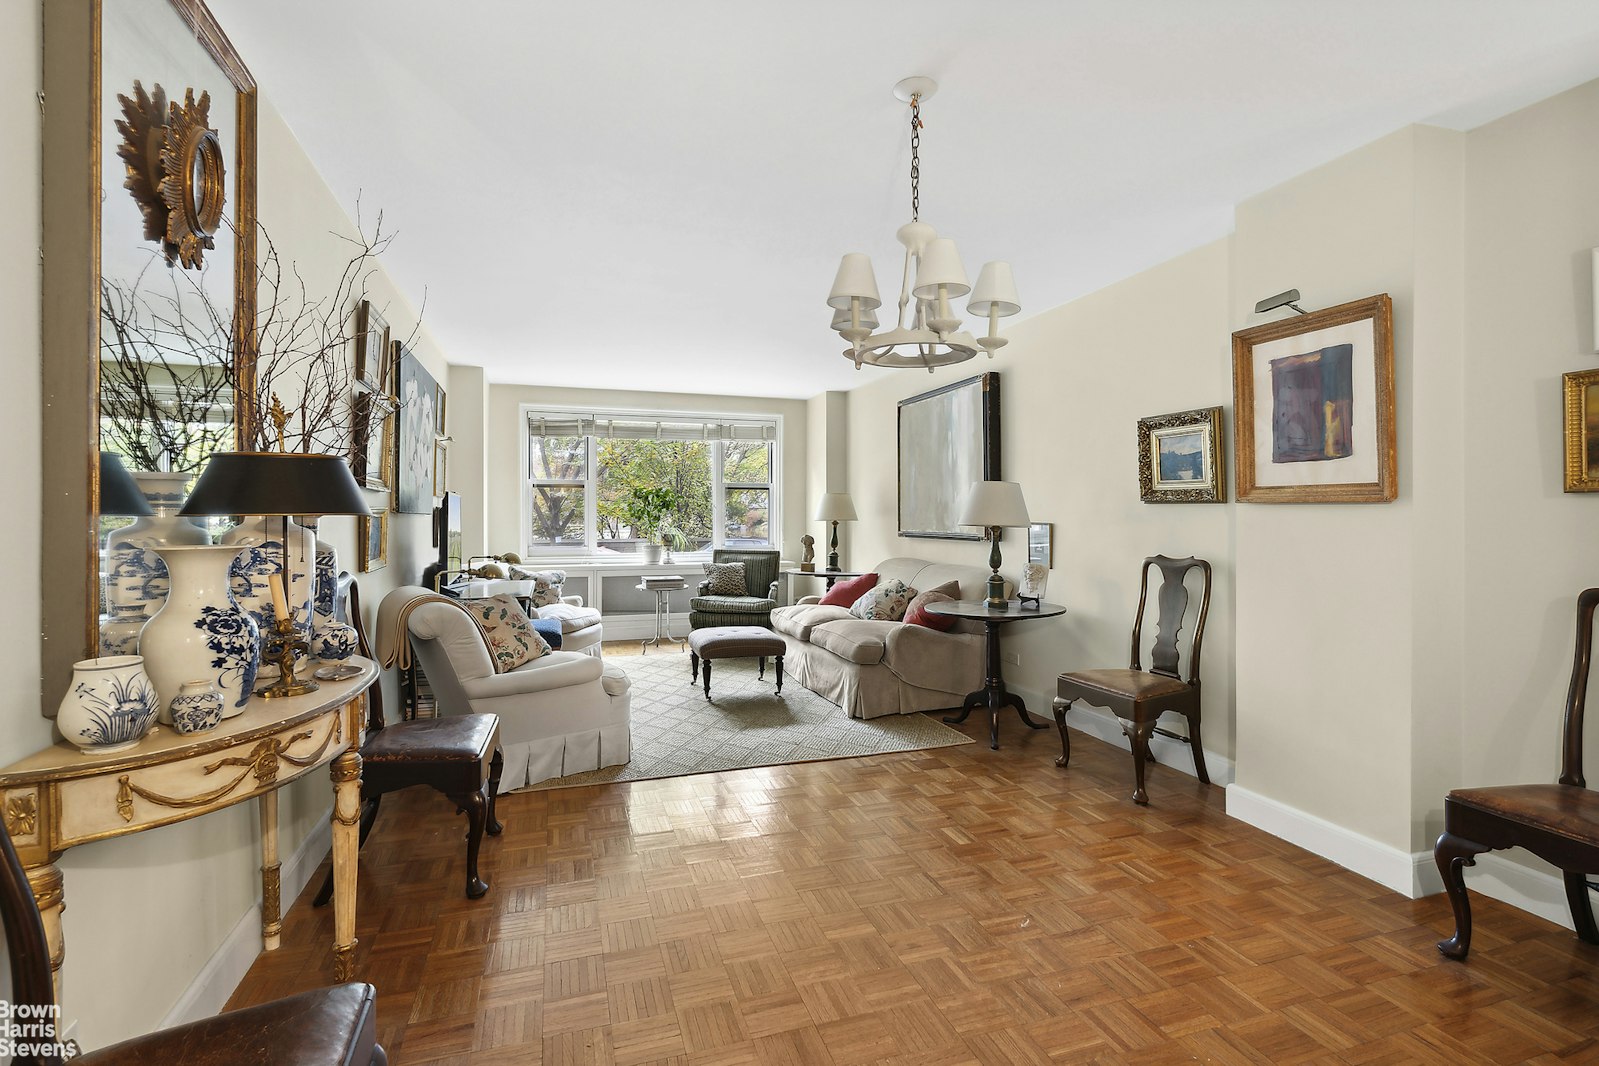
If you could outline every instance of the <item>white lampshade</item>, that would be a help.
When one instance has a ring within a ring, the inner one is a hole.
[[[971,290],[953,240],[946,238],[937,238],[928,244],[921,256],[912,294],[918,299],[931,300],[937,299],[939,286],[946,286],[946,296],[951,299],[965,295]]]
[[[857,515],[849,493],[825,493],[820,502],[815,517],[817,521],[857,521]]]
[[[968,312],[973,315],[987,318],[990,314],[990,308],[998,317],[1007,317],[1018,313],[1021,308],[1010,264],[1003,261],[991,261],[983,265],[967,306]]]
[[[1031,523],[1019,483],[1004,481],[975,481],[967,496],[959,521],[962,525],[989,527],[1025,527]]]
[[[837,310],[849,310],[851,298],[860,298],[863,310],[877,308],[882,304],[875,281],[875,275],[868,254],[855,252],[845,254],[842,258],[827,304]]]
[[[832,320],[831,327],[834,331],[841,331],[852,327],[850,311],[846,308],[835,312]],[[870,330],[875,330],[880,324],[878,318],[873,310],[863,307],[860,317],[860,327]]]

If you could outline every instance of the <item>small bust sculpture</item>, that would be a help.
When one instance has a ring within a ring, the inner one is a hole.
[[[801,541],[803,549],[801,564],[802,569],[810,570],[814,568],[814,537],[808,534],[802,536]]]

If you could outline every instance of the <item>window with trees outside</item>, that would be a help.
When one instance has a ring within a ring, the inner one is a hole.
[[[526,555],[638,555],[648,543],[662,544],[674,552],[702,552],[718,547],[772,547],[779,503],[774,471],[777,465],[778,423],[776,418],[733,419],[727,416],[543,411],[523,408],[526,432],[523,526]]]

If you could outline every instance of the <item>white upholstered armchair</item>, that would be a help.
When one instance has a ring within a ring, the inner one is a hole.
[[[391,591],[380,612],[380,629],[386,618],[404,621],[410,645],[436,696],[440,714],[491,712],[500,716],[504,765],[501,792],[556,777],[628,762],[630,756],[629,681],[619,668],[587,653],[554,651],[497,675],[487,644],[473,619],[456,604],[442,601],[417,585]]]

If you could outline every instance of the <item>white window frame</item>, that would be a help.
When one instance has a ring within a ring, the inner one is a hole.
[[[583,482],[540,479],[539,485],[581,485],[584,489],[584,547],[579,551],[531,544],[531,502],[535,484],[530,472],[529,415],[538,412],[588,418],[616,417],[646,421],[771,422],[776,426],[769,459],[767,484],[741,482],[730,486],[723,484],[723,447],[711,448],[712,550],[725,546],[725,501],[727,488],[765,488],[768,494],[768,540],[771,548],[780,550],[782,494],[780,477],[784,432],[783,416],[775,413],[731,412],[694,412],[641,409],[602,409],[521,403],[517,421],[521,508],[519,516],[519,538],[527,560],[572,560],[576,558],[604,558],[620,562],[637,561],[638,556],[598,555],[596,540],[597,506],[600,475],[596,442],[603,437],[586,434],[588,452],[587,475]],[[709,558],[709,551],[676,553],[678,559]],[[719,445],[725,442],[715,439],[706,443]]]

